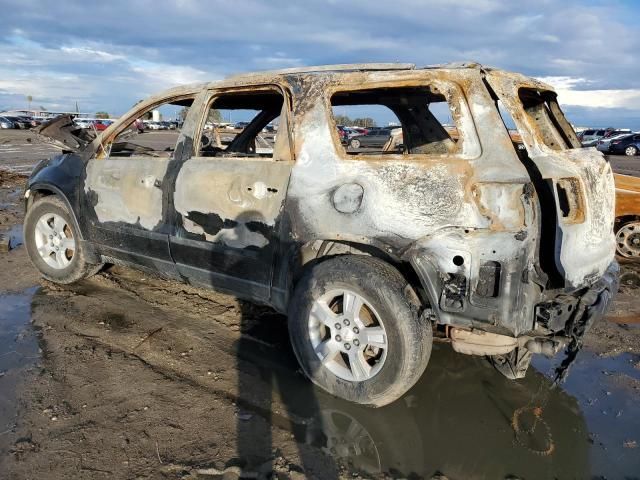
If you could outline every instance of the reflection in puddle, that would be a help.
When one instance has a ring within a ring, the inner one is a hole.
[[[640,452],[634,448],[628,448],[640,440],[640,356],[627,353],[610,357],[601,357],[589,351],[583,351],[579,355],[562,389],[575,396],[586,420],[591,436],[592,445],[590,449],[591,474],[608,478],[634,478],[640,471]],[[536,359],[535,366],[542,371],[547,371],[551,362],[543,357]]]
[[[22,378],[25,370],[33,365],[38,357],[38,345],[36,336],[30,325],[31,315],[31,300],[38,287],[32,287],[21,293],[9,294],[0,294],[0,454],[4,453],[7,446],[4,442],[7,433],[13,430],[16,418],[16,401],[15,394],[16,386]]]
[[[532,368],[526,378],[512,382],[498,373],[483,359],[456,354],[447,346],[435,345],[427,372],[417,385],[400,400],[383,408],[375,409],[360,406],[334,398],[314,388],[316,405],[301,400],[308,396],[308,383],[292,375],[279,375],[280,397],[286,398],[294,416],[304,419],[306,442],[332,455],[338,465],[352,472],[370,476],[387,473],[394,477],[416,475],[429,478],[438,471],[453,479],[481,478],[500,479],[515,475],[522,478],[589,478],[589,433],[576,400],[559,389],[548,390],[552,382]],[[263,354],[261,365],[272,372],[279,367],[270,364],[276,357],[266,361]]]
[[[435,345],[428,369],[418,384],[399,401],[379,409],[358,406],[332,397],[314,388],[317,405],[305,407],[308,385],[291,374],[280,374],[280,397],[285,397],[295,416],[305,418],[306,442],[330,454],[342,468],[371,476],[387,473],[395,477],[416,475],[430,479],[437,471],[453,479],[480,478],[492,479],[515,478],[633,478],[640,470],[640,456],[637,449],[628,448],[640,440],[640,413],[639,390],[633,391],[628,381],[640,383],[639,357],[629,354],[606,358],[601,358],[587,351],[581,352],[565,383],[559,388],[551,388],[551,380],[546,374],[552,372],[553,362],[539,356],[525,378],[515,381],[508,380],[498,373],[483,359],[456,354],[445,345]],[[292,365],[283,366],[282,351],[265,361],[264,349],[259,362],[266,370],[291,369]]]

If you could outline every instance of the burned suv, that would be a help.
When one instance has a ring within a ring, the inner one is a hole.
[[[523,377],[534,352],[552,355],[565,348],[565,366],[575,355],[590,324],[604,313],[617,288],[617,265],[614,260],[614,182],[610,166],[596,149],[583,149],[560,109],[552,88],[532,78],[471,64],[418,68],[409,64],[366,64],[317,67],[247,74],[212,83],[175,88],[140,103],[95,138],[63,117],[39,128],[42,135],[56,138],[66,151],[38,165],[28,182],[24,236],[30,258],[47,280],[72,283],[98,271],[107,262],[152,270],[173,279],[228,292],[287,314],[291,343],[302,368],[312,381],[335,396],[379,407],[401,397],[426,370],[435,334],[448,338],[456,352],[486,356],[509,378]],[[394,149],[347,149],[340,141],[334,115],[348,107],[383,109],[402,129],[403,143]],[[135,133],[137,118],[180,118],[181,129],[170,132]],[[505,124],[515,123],[525,148],[516,149]],[[220,120],[249,120],[239,131]],[[437,116],[447,118],[452,125],[442,125]],[[266,125],[278,125],[274,136]]]

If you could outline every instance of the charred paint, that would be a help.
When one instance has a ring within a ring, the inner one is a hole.
[[[438,322],[515,337],[548,335],[538,322],[536,306],[560,295],[573,295],[577,302],[588,289],[590,301],[616,288],[612,281],[601,281],[613,259],[613,178],[609,167],[595,150],[575,149],[574,138],[547,85],[527,77],[473,65],[418,68],[406,65],[358,65],[247,74],[212,83],[176,88],[138,104],[82,151],[86,166],[76,190],[69,194],[89,226],[85,230],[98,249],[118,240],[124,252],[154,242],[158,258],[176,262],[184,279],[225,286],[286,311],[295,276],[305,263],[328,250],[317,245],[343,245],[342,253],[373,254],[405,266],[410,264],[421,281]],[[354,158],[346,154],[339,141],[331,111],[332,94],[378,88],[405,88],[426,85],[447,100],[456,126],[456,143],[449,139],[419,153]],[[283,134],[270,159],[195,157],[208,102],[215,93],[267,88],[283,91]],[[155,105],[188,97],[195,98],[180,136],[175,159],[143,162],[124,175],[115,160],[107,158],[108,146],[129,121]],[[543,96],[562,131],[556,131],[532,118],[537,106],[519,95],[523,87],[534,97]],[[516,123],[526,150],[517,151],[494,102],[500,98]],[[563,217],[555,185],[565,179],[570,216]],[[493,272],[491,289],[480,272]],[[108,235],[99,236],[100,230],[112,226]],[[51,178],[44,169],[38,178]]]

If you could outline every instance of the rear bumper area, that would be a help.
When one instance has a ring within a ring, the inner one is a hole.
[[[544,289],[545,281],[533,266],[531,250],[524,245],[527,241],[514,240],[519,244],[520,249],[514,247],[510,255],[499,255],[496,248],[499,244],[503,248],[514,241],[513,235],[494,233],[495,238],[486,248],[484,242],[478,242],[470,248],[469,242],[450,242],[447,247],[431,248],[426,244],[422,244],[409,255],[409,259],[418,275],[427,294],[437,323],[469,330],[483,331],[523,340],[548,337],[563,337],[568,340],[582,336],[598,318],[602,317],[610,305],[618,289],[619,281],[619,267],[616,261],[612,261],[600,277],[591,281],[590,285],[574,289]]]
[[[614,260],[610,265],[603,276],[580,296],[578,308],[574,316],[572,316],[565,326],[565,333],[573,339],[581,339],[584,334],[590,329],[594,322],[602,318],[610,306],[619,288],[619,264]]]

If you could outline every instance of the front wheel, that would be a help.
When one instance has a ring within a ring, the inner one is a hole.
[[[36,200],[26,213],[24,225],[24,241],[31,261],[47,280],[63,284],[69,284],[96,273],[103,266],[88,263],[70,214],[65,205],[60,199],[54,196],[48,196]]]
[[[638,154],[638,149],[634,146],[627,146],[625,150],[625,155],[628,156],[634,156]]]
[[[416,307],[407,296],[407,282],[398,271],[386,262],[372,257],[344,255],[324,261],[310,268],[296,286],[289,312],[289,332],[294,351],[304,372],[314,383],[335,396],[358,403],[374,406],[383,406],[396,400],[418,381],[427,366],[432,346],[432,328],[430,323],[419,318]]]
[[[361,147],[361,143],[360,140],[356,139],[352,139],[350,142],[350,146],[354,149],[358,149]]]

